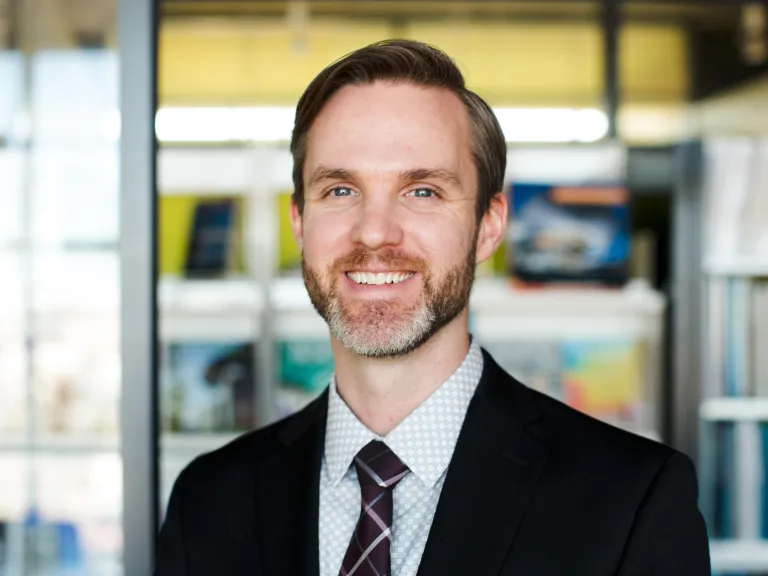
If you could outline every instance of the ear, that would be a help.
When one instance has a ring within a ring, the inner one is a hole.
[[[508,210],[508,201],[505,193],[499,192],[492,197],[489,208],[484,215],[479,226],[476,256],[476,260],[478,264],[487,260],[493,255],[505,238],[507,226]]]
[[[299,248],[303,253],[303,226],[301,212],[294,198],[291,199],[290,216],[290,222],[293,234]]]

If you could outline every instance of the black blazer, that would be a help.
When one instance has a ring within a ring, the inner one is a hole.
[[[520,384],[498,366],[484,350],[485,365],[479,386],[471,403],[445,481],[419,571],[419,576],[444,575],[471,576],[710,576],[708,535],[697,507],[697,482],[693,465],[687,457],[667,447],[601,423]],[[159,538],[155,576],[318,576],[319,479],[328,402],[327,391],[304,410],[272,426],[246,434],[217,451],[197,458],[177,477]]]

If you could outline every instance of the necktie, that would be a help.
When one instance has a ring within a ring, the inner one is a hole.
[[[373,440],[360,451],[354,460],[362,493],[361,514],[344,558],[339,576],[390,576],[391,570],[390,548],[393,513],[393,488],[410,471],[383,442]]]

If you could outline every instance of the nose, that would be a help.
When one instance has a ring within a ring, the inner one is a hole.
[[[398,219],[398,206],[397,199],[385,194],[368,193],[363,195],[362,201],[359,205],[359,215],[353,233],[353,241],[373,250],[388,246],[397,245],[402,241],[403,230],[400,219]]]

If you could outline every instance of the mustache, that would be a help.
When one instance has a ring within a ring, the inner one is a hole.
[[[423,259],[410,256],[402,250],[390,248],[374,252],[360,248],[356,248],[346,254],[336,259],[330,267],[333,274],[363,268],[373,265],[394,270],[405,270],[424,273],[428,270],[427,262]]]

